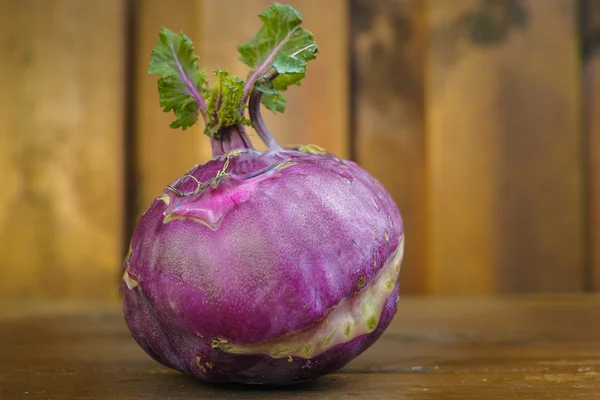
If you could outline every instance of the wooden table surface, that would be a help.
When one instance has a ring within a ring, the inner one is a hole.
[[[0,400],[23,399],[279,399],[487,399],[600,399],[600,296],[533,297],[437,299],[402,298],[393,324],[376,344],[341,371],[313,382],[282,389],[235,385],[207,385],[160,366],[144,354],[129,335],[117,304],[84,306],[47,303],[44,307],[0,308]]]

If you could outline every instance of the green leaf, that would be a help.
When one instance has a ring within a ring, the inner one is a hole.
[[[198,112],[198,107],[195,102],[191,102],[186,105],[173,110],[176,118],[169,126],[174,129],[178,128],[182,128],[184,130],[192,126],[197,122]]]
[[[284,112],[286,108],[286,97],[279,93],[265,93],[261,99],[261,103],[270,110],[275,113],[280,112]]]
[[[231,126],[239,124],[250,125],[250,121],[244,117],[242,112],[245,105],[242,101],[244,90],[244,81],[233,75],[230,75],[228,72],[217,69],[214,73],[217,77],[217,81],[212,90],[208,99],[207,112],[206,116],[207,120],[205,132],[208,136],[213,137],[218,134],[219,129],[223,127]]]
[[[275,113],[280,112],[284,112],[286,108],[286,100],[284,96],[274,87],[274,82],[268,81],[260,81],[256,83],[256,88],[262,92],[263,94],[261,99],[261,103],[267,107],[267,108]]]
[[[306,62],[316,59],[315,52],[317,48],[311,33],[310,35],[311,44],[308,44],[304,47],[290,54],[282,53],[277,54],[274,60],[273,65],[280,75],[294,73],[304,74],[306,71]]]
[[[180,128],[185,129],[195,124],[200,113],[205,113],[206,105],[203,96],[208,93],[206,75],[197,65],[198,56],[194,54],[194,46],[190,39],[182,33],[177,34],[164,27],[159,34],[159,43],[152,51],[148,74],[160,76],[158,84],[160,103],[166,113],[173,110],[176,118],[171,124],[171,128]]]
[[[262,99],[262,103],[273,111],[281,111],[285,109],[285,99],[280,92],[285,90],[292,85],[299,85],[301,80],[305,76],[307,62],[316,58],[317,47],[312,33],[302,28],[302,15],[291,6],[276,3],[262,12],[259,16],[263,24],[254,38],[248,42],[238,46],[241,61],[255,69],[245,86],[245,91],[251,90],[252,86],[259,81],[271,67],[276,70],[278,75],[273,82],[272,88],[276,93],[266,92]],[[257,83],[256,88],[264,92],[265,85]]]
[[[278,94],[278,91],[275,89],[272,81],[260,81],[256,83],[255,87],[261,91],[262,93],[269,94]]]
[[[279,91],[283,91],[287,90],[289,86],[294,85],[300,85],[301,81],[305,74],[293,73],[287,73],[289,74],[279,75],[274,79],[273,84],[274,88]]]

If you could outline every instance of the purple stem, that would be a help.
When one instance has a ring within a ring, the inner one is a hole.
[[[254,149],[253,144],[251,140],[248,135],[244,126],[244,125],[239,124],[241,125],[236,125],[237,131],[245,147],[249,149]]]
[[[225,154],[224,146],[223,144],[223,140],[219,139],[214,139],[216,138],[212,137],[210,139],[212,151],[212,155],[214,159],[215,158],[221,155]]]
[[[249,113],[251,122],[253,127],[261,139],[268,147],[270,151],[282,150],[281,146],[277,142],[272,135],[266,125],[260,111],[261,99],[264,93],[254,88],[250,96],[249,105]]]
[[[217,157],[233,150],[250,149],[254,148],[251,141],[246,132],[243,125],[235,125],[222,128],[216,138],[211,137],[211,143],[213,158]]]
[[[300,26],[296,26],[285,37],[273,50],[263,62],[262,64],[258,66],[256,70],[254,71],[246,82],[244,88],[244,95],[241,101],[245,102],[248,97],[255,82],[263,73],[270,65],[273,61],[275,57],[284,45],[288,42],[299,27]]]
[[[201,113],[206,122],[206,112],[207,106],[204,100],[194,85],[189,79],[186,74],[178,58],[172,43],[170,43],[172,54],[182,78],[191,94],[194,98],[198,105]]]

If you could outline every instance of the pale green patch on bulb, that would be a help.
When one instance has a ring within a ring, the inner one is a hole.
[[[170,204],[171,200],[170,196],[166,193],[164,193],[162,194],[155,199],[158,201],[163,201],[168,207]]]
[[[393,279],[388,279],[387,284],[387,286],[388,290],[392,290],[394,288],[396,281]]]
[[[196,358],[196,363],[200,370],[205,373],[207,372],[206,368],[201,364],[201,358],[202,357],[198,356]]]
[[[358,280],[357,285],[359,288],[363,286],[364,286],[365,282],[365,278],[364,276],[360,276]]]
[[[391,294],[399,278],[397,267],[401,263],[404,253],[404,236],[401,235],[397,248],[384,264],[375,278],[359,293],[344,300],[331,311],[321,322],[302,331],[264,342],[241,345],[221,341],[217,347],[223,351],[235,354],[264,354],[274,358],[287,358],[291,357],[312,358],[339,344],[346,343],[359,336],[373,332],[376,328],[388,298]]]
[[[274,168],[274,170],[278,171],[294,165],[298,163],[291,161],[286,161],[288,162],[284,162],[277,164]]]
[[[299,151],[305,153],[316,155],[321,155],[326,154],[326,153],[325,149],[317,145],[313,144],[309,144],[307,145],[303,145],[298,148]]]
[[[321,344],[321,349],[327,349],[333,340],[335,335],[335,332],[332,332]]]
[[[369,331],[373,331],[377,326],[378,322],[378,320],[377,316],[373,315],[371,315],[367,320],[367,328]]]
[[[222,222],[222,218],[218,220],[216,224],[212,225],[203,219],[196,216],[187,215],[183,215],[172,213],[167,213],[163,219],[163,224],[166,224],[175,220],[189,221],[201,224],[214,231],[218,229]]]
[[[301,352],[301,354],[307,358],[311,358],[310,357],[314,350],[314,345],[310,343],[309,343],[305,345]]]
[[[139,285],[138,280],[134,279],[128,272],[127,269],[124,273],[122,278],[126,285],[129,290],[136,288]]]
[[[211,347],[214,349],[223,348],[223,347],[227,346],[228,341],[226,339],[222,338],[218,338],[216,339],[212,339],[211,342]]]
[[[229,157],[236,157],[243,153],[248,151],[248,149],[235,149],[237,150],[232,150],[224,154],[224,156]]]

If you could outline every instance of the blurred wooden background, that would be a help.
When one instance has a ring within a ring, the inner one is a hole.
[[[283,115],[266,114],[270,128],[282,144],[315,143],[342,157],[355,159],[387,186],[404,214],[407,244],[402,283],[404,293],[461,294],[516,292],[571,292],[600,291],[600,0],[290,0],[305,15],[305,27],[314,32],[321,50],[301,87],[290,89],[288,111]],[[247,70],[237,59],[235,45],[249,39],[259,27],[258,13],[272,2],[261,0],[0,0],[0,187],[0,300],[117,298],[121,261],[129,234],[141,210],[166,185],[194,165],[210,159],[210,147],[200,128],[184,132],[169,129],[170,116],[159,109],[155,77],[146,76],[149,54],[161,26],[186,32],[196,43],[202,67],[209,71],[219,66],[245,77]]]

